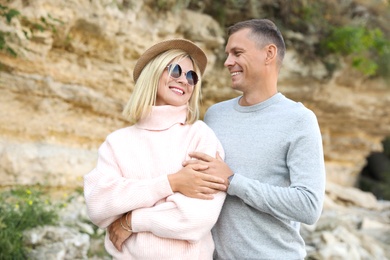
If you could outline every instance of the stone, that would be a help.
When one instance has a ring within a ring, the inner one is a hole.
[[[63,259],[87,259],[87,254],[89,247],[89,235],[80,233],[76,230],[68,227],[61,227],[45,226],[32,229],[24,232],[24,237],[25,245],[30,248],[28,255],[29,259],[46,259],[50,260]]]

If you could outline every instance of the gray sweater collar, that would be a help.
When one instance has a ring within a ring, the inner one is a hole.
[[[239,100],[240,100],[242,96],[237,97],[235,100],[234,109],[239,112],[246,113],[248,113],[261,110],[266,108],[279,102],[286,97],[282,94],[278,92],[274,95],[266,100],[254,105],[250,106],[243,106],[239,105]]]

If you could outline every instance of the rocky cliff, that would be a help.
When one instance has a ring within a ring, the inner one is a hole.
[[[47,186],[75,189],[82,186],[82,177],[95,166],[98,147],[109,133],[128,124],[121,116],[121,111],[133,88],[132,71],[138,57],[150,45],[163,39],[175,37],[185,37],[197,43],[205,49],[209,58],[209,64],[204,78],[202,112],[216,102],[239,95],[230,89],[230,79],[226,69],[222,67],[225,38],[224,30],[213,17],[202,12],[179,8],[157,9],[155,1],[136,1],[82,0],[60,1],[53,0],[15,1],[0,0],[0,4],[18,10],[20,14],[7,23],[5,16],[0,17],[0,29],[8,45],[18,56],[14,56],[4,50],[0,54],[0,170],[1,186],[40,184]],[[342,62],[337,70],[331,75],[320,60],[313,58],[309,63],[302,58],[302,50],[295,48],[293,43],[311,41],[306,35],[289,30],[283,30],[288,49],[280,77],[279,90],[287,96],[303,103],[315,112],[319,121],[323,139],[328,182],[323,215],[316,225],[304,226],[302,230],[310,259],[389,259],[390,208],[388,202],[377,201],[371,193],[364,193],[352,187],[371,152],[382,150],[381,140],[390,135],[390,88],[385,80],[366,78]],[[71,205],[62,216],[72,223],[62,224],[73,228],[58,228],[46,227],[31,233],[31,238],[41,238],[27,240],[32,246],[31,259],[41,259],[43,255],[52,259],[86,258],[87,251],[102,247],[102,237],[98,239],[97,245],[84,234],[97,237],[86,215],[82,196],[78,194],[76,205]],[[359,7],[372,1],[344,1]],[[46,241],[48,232],[62,234],[50,241]],[[388,1],[376,1],[387,9]],[[158,3],[174,4],[176,1],[158,1]],[[238,11],[234,10],[233,14],[238,18]],[[249,1],[253,6],[257,1]]]
[[[127,122],[121,116],[121,111],[133,88],[132,70],[139,55],[152,44],[163,39],[175,37],[185,37],[197,43],[207,52],[209,63],[204,79],[202,112],[213,103],[239,95],[230,89],[230,80],[226,69],[222,68],[225,37],[224,30],[211,16],[186,9],[174,8],[168,11],[156,11],[153,1],[124,1],[120,4],[109,1],[89,1],[85,0],[69,1],[39,0],[29,1],[19,0],[5,3],[7,7],[20,11],[8,24],[3,16],[0,22],[0,31],[5,32],[8,45],[18,56],[13,56],[4,52],[0,53],[0,172],[3,185],[40,183],[44,185],[73,187],[82,185],[82,176],[95,165],[97,147],[111,131],[126,126]],[[289,47],[279,82],[279,90],[292,99],[302,102],[316,113],[322,131],[328,180],[347,186],[353,186],[359,173],[366,162],[366,156],[373,151],[380,151],[383,138],[390,135],[390,90],[385,81],[366,79],[348,66],[343,66],[330,77],[323,64],[315,59],[308,63],[302,60],[299,51]],[[297,32],[283,31],[287,43],[292,40],[305,41],[305,37]]]

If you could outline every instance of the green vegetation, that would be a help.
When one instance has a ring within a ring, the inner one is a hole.
[[[36,227],[46,225],[51,225],[57,223],[58,217],[57,212],[61,205],[53,205],[48,198],[44,198],[44,193],[38,188],[28,188],[18,187],[11,190],[0,193],[0,259],[27,259],[27,255],[28,249],[23,246],[23,231]]]
[[[154,8],[158,11],[176,11],[186,9],[188,8],[190,1],[191,0],[158,0],[153,3]]]
[[[55,18],[54,18],[49,14],[47,18],[43,17],[40,18],[38,22],[32,22],[27,19],[28,18],[23,17],[22,20],[22,24],[23,24],[29,28],[33,32],[36,30],[43,31],[50,30],[54,33],[58,32],[57,31],[56,26],[53,22],[57,22],[62,24],[63,22]],[[26,37],[27,35],[25,31]]]
[[[377,75],[380,63],[385,63],[385,57],[389,57],[390,51],[390,43],[384,36],[382,31],[378,28],[371,30],[362,27],[350,26],[343,26],[345,27],[333,28],[328,37],[324,38],[320,45],[329,53],[335,53],[351,59],[352,66],[362,72],[364,75],[368,76]]]
[[[384,27],[380,17],[388,17],[390,13],[388,8],[376,9],[372,7],[362,5],[362,13],[358,13],[356,8],[353,4],[340,6],[337,1],[315,1],[294,0],[279,5],[271,4],[265,6],[265,10],[274,20],[278,22],[282,30],[290,30],[301,33],[304,37],[303,41],[299,42],[292,40],[291,44],[301,53],[308,62],[314,58],[320,58],[328,68],[330,74],[338,65],[341,58],[350,63],[351,66],[367,77],[377,76],[386,78],[390,78],[390,38],[389,31]],[[365,15],[370,15],[371,19],[360,19]]]
[[[7,7],[0,4],[0,18],[3,17],[4,17],[7,23],[10,24],[12,19],[17,16],[20,15],[19,11],[18,11],[14,9],[10,9]],[[13,56],[16,56],[16,52],[7,44],[6,39],[6,37],[10,34],[7,32],[0,31],[0,51],[4,51],[9,54]]]
[[[10,25],[13,18],[20,18],[20,21],[23,26],[28,29],[28,31],[24,30],[23,32],[26,38],[29,39],[33,36],[35,31],[43,31],[50,30],[54,33],[58,32],[55,25],[64,23],[60,20],[52,17],[50,14],[46,17],[42,17],[37,21],[32,21],[23,16],[19,11],[0,4],[0,23],[3,18],[7,24]],[[9,45],[11,34],[10,32],[5,32],[0,30],[0,51],[4,52],[13,56],[17,56],[17,52]]]

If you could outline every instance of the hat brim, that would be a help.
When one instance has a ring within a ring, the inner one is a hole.
[[[143,69],[148,63],[152,59],[159,55],[159,54],[172,49],[179,49],[184,51],[189,54],[198,66],[203,76],[203,74],[207,65],[207,57],[202,49],[201,49],[191,41],[184,39],[169,39],[171,40],[166,40],[158,43],[154,45],[145,51],[138,60],[135,66],[133,73],[133,78],[136,83]]]

